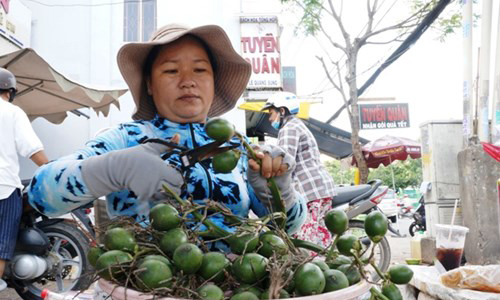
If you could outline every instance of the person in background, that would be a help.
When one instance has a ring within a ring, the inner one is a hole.
[[[297,98],[293,93],[287,92],[276,92],[267,100],[262,110],[268,110],[270,115],[269,120],[274,128],[278,130],[277,144],[284,149],[295,159],[297,165],[293,173],[295,189],[307,198],[308,215],[305,223],[297,234],[298,238],[312,242],[325,247],[331,243],[331,236],[324,224],[323,217],[326,212],[332,208],[332,200],[335,195],[334,184],[333,180],[324,167],[320,160],[320,152],[316,141],[313,135],[301,120],[296,116],[299,111],[299,102]]]
[[[117,53],[118,65],[136,104],[136,110],[132,117],[134,121],[120,124],[103,132],[87,143],[86,147],[70,155],[51,162],[38,170],[28,190],[30,204],[41,213],[50,216],[59,216],[102,196],[106,196],[109,216],[130,216],[140,223],[147,222],[149,210],[155,204],[166,199],[162,186],[163,182],[183,198],[202,203],[208,198],[222,203],[236,216],[247,218],[251,209],[259,216],[267,215],[272,207],[266,179],[274,175],[282,193],[288,217],[287,230],[291,233],[298,231],[305,220],[306,203],[302,196],[291,188],[292,172],[295,165],[292,157],[279,147],[262,148],[258,155],[262,160],[262,167],[245,155],[241,157],[235,169],[228,173],[221,173],[214,170],[211,160],[205,160],[187,168],[182,165],[179,149],[167,147],[161,144],[143,142],[152,138],[168,140],[186,148],[200,147],[215,141],[206,134],[204,126],[208,119],[232,110],[246,87],[251,74],[251,66],[234,50],[228,37],[220,26],[208,25],[192,28],[177,24],[168,24],[153,33],[150,41],[125,44]],[[220,214],[210,217],[215,224],[230,231],[234,230]],[[239,150],[245,151],[240,140],[235,137],[227,143],[237,146]]]
[[[20,108],[10,103],[14,100],[16,92],[16,78],[11,72],[3,68],[0,68],[0,139],[2,145],[0,148],[0,291],[8,286],[2,278],[6,262],[12,258],[13,252],[15,247],[19,224],[22,212],[22,203],[21,190],[23,187],[19,175],[20,165],[19,167],[18,155],[29,158],[36,164],[40,166],[48,162],[41,142],[35,133],[25,112]]]

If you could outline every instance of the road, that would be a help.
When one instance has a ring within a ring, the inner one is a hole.
[[[413,219],[408,218],[398,219],[398,223],[394,225],[397,230],[399,226],[400,233],[405,237],[398,237],[388,232],[386,236],[389,242],[391,250],[391,264],[405,263],[405,260],[411,257],[410,252],[410,243],[411,237],[409,233],[408,229]]]
[[[395,227],[399,229],[402,234],[407,236],[401,237],[397,237],[388,232],[386,236],[389,242],[391,250],[391,264],[405,263],[405,259],[410,258],[410,238],[408,231],[409,226],[413,220],[408,218],[404,218],[399,220]],[[0,293],[0,300],[16,300],[21,299],[13,289],[6,289]]]

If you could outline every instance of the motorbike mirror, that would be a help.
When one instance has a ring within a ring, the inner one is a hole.
[[[430,182],[424,181],[423,183],[422,181],[420,188],[420,192],[423,194],[427,193],[426,192],[431,190],[432,183]]]

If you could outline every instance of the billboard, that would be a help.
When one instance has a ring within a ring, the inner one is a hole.
[[[281,68],[279,38],[279,31],[278,20],[276,16],[256,16],[252,17],[240,17],[241,39],[241,51],[242,57],[252,65],[252,74],[247,87],[249,89],[276,88],[281,88]]]
[[[406,128],[410,127],[408,103],[393,103],[389,104],[358,104],[359,110],[360,129],[383,129]]]

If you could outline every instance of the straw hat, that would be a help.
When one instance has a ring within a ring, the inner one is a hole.
[[[188,34],[198,37],[206,44],[213,58],[215,72],[214,76],[215,94],[212,105],[208,113],[208,117],[218,116],[232,109],[245,89],[251,74],[251,65],[247,62],[234,50],[226,33],[221,27],[214,25],[209,25],[192,28],[177,24],[169,24],[155,31],[148,42],[129,43],[122,46],[117,55],[118,66],[123,77],[128,85],[136,105],[136,110],[132,117],[135,120],[148,120],[153,118],[157,111],[153,101],[147,93],[145,81],[143,77],[143,69],[146,58],[154,46],[168,44]]]

